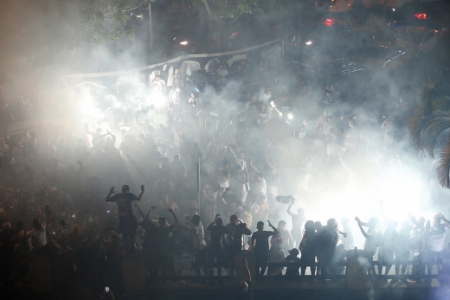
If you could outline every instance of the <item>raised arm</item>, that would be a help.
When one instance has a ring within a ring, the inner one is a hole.
[[[252,231],[248,228],[245,226],[243,230],[243,234],[247,235],[251,235],[252,233]]]
[[[107,202],[110,201],[111,194],[112,196],[115,192],[114,188],[116,187],[112,186],[109,191],[109,192],[106,197],[105,201]]]
[[[46,223],[47,225],[52,223],[55,219],[56,217],[56,213],[54,213],[52,217],[46,221]]]
[[[269,220],[267,220],[268,224],[273,230],[273,234],[275,235],[279,234],[279,230],[275,227],[273,226]]]
[[[142,196],[143,195],[145,190],[145,186],[144,185],[140,185],[142,186],[139,188],[141,188],[141,192],[137,198],[139,199],[137,200],[141,200]]]
[[[260,171],[255,167],[250,159],[249,160],[249,164],[256,173],[260,173]]]
[[[144,218],[145,220],[145,217],[141,209],[140,208],[137,203],[134,203],[134,205],[137,209],[139,213],[143,220]],[[147,215],[148,217],[148,214]]]
[[[168,210],[170,214],[171,214],[173,218],[175,223],[173,224],[178,225],[179,223],[177,216],[175,214],[173,209],[171,208],[168,209]]]
[[[207,230],[211,230],[212,226],[213,227],[217,220],[220,215],[221,214],[216,214],[215,219],[207,228]]]
[[[289,205],[287,209],[287,214],[289,214],[291,216],[296,216],[296,214],[292,212],[291,211],[291,207],[294,202],[295,202],[295,198]]]
[[[442,221],[444,221],[448,228],[449,226],[450,228],[450,221],[445,218],[442,214],[439,214]]]
[[[357,216],[355,219],[357,222],[361,232],[365,238],[368,238],[369,236],[366,232],[362,226],[363,226],[363,224]]]
[[[147,220],[151,212],[155,210],[157,208],[154,206],[152,206],[147,213],[145,217],[146,221]]]
[[[230,151],[236,158],[237,156],[232,147],[232,145],[230,141],[229,148]]]

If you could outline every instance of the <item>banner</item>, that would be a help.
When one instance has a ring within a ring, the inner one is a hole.
[[[179,62],[187,59],[196,58],[204,58],[225,56],[234,55],[247,52],[271,45],[283,41],[280,39],[270,41],[262,44],[242,49],[224,52],[215,53],[207,54],[193,54],[183,55],[164,62],[159,63],[125,70],[115,71],[110,72],[90,73],[84,73],[64,75],[63,80],[70,78],[91,78],[113,76],[129,73],[132,73],[144,71],[156,68],[163,66],[167,64],[171,64]]]

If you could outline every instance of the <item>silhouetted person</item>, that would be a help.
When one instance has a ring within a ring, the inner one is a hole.
[[[307,268],[309,266],[312,278],[314,278],[316,269],[315,264],[315,258],[317,249],[316,244],[316,238],[317,236],[315,230],[315,226],[313,221],[310,220],[305,223],[305,229],[302,240],[300,244],[299,248],[301,252],[301,275],[304,276]]]
[[[110,190],[106,198],[106,202],[116,202],[118,206],[119,220],[120,223],[119,228],[122,234],[122,239],[126,253],[135,253],[134,242],[134,238],[136,234],[137,228],[137,221],[133,213],[132,205],[132,201],[140,201],[145,189],[144,185],[141,185],[141,192],[139,196],[137,196],[129,192],[130,188],[127,184],[122,187],[122,192],[110,197],[115,193],[114,186],[110,188]]]
[[[362,223],[358,217],[354,218],[357,222],[362,234],[366,239],[364,245],[364,250],[365,256],[368,260],[369,264],[369,274],[376,274],[374,267],[373,257],[376,252],[378,247],[380,243],[380,233],[377,227],[378,219],[376,218],[371,218],[368,223]],[[368,227],[368,230],[366,231],[363,226]]]
[[[272,231],[264,231],[264,222],[260,221],[257,224],[257,231],[253,233],[251,243],[251,248],[255,256],[255,261],[258,275],[264,275],[267,268],[267,264],[269,259],[269,243],[268,238],[273,235],[279,233],[278,229],[276,228],[268,221],[268,225],[274,230]]]

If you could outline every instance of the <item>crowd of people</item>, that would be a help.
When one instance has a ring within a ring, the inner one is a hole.
[[[12,136],[4,135],[0,141],[1,179],[0,235],[1,287],[17,294],[29,288],[31,271],[36,261],[69,253],[74,257],[73,269],[83,274],[84,282],[98,295],[107,286],[114,290],[121,285],[121,259],[125,256],[144,256],[150,282],[160,282],[167,275],[178,275],[190,268],[180,263],[181,258],[188,256],[188,266],[198,275],[233,275],[235,257],[244,249],[252,252],[257,276],[283,276],[287,280],[310,274],[312,279],[345,274],[346,262],[357,244],[351,227],[358,225],[365,240],[361,255],[367,259],[368,272],[379,275],[388,274],[393,264],[397,275],[405,274],[415,253],[417,257],[416,274],[424,273],[424,268],[437,262],[441,271],[450,257],[450,248],[445,246],[446,231],[450,222],[441,215],[436,215],[431,224],[423,218],[404,221],[398,231],[394,220],[380,221],[373,217],[367,224],[351,215],[339,222],[330,218],[323,227],[320,221],[309,219],[305,199],[298,197],[276,197],[280,195],[296,194],[300,191],[314,193],[325,187],[366,188],[360,179],[370,172],[383,172],[375,168],[363,170],[357,168],[358,162],[369,161],[368,141],[382,140],[383,151],[394,147],[396,125],[404,121],[407,110],[403,101],[393,102],[389,117],[385,117],[376,125],[378,137],[367,134],[365,121],[334,108],[308,109],[308,103],[302,102],[305,108],[301,114],[291,117],[300,99],[311,99],[319,89],[327,104],[334,91],[334,87],[296,81],[287,83],[279,96],[271,90],[258,90],[242,102],[230,98],[230,84],[249,78],[273,79],[273,83],[280,84],[279,79],[266,75],[271,66],[251,60],[242,60],[228,70],[226,62],[211,66],[208,73],[201,71],[195,76],[204,78],[205,88],[203,93],[194,91],[199,79],[184,82],[176,69],[168,88],[158,75],[149,86],[166,94],[176,91],[161,108],[152,108],[152,114],[164,115],[165,124],[156,123],[143,111],[126,110],[116,114],[117,124],[111,124],[110,132],[100,128],[90,131],[95,124],[78,124],[65,131],[26,129]],[[18,106],[13,108],[4,103],[1,113],[3,125],[29,119],[34,107],[28,98],[21,98]],[[207,91],[210,84],[223,85],[220,96],[209,97]],[[382,158],[390,164],[401,164],[401,156],[393,155]],[[116,95],[118,100],[126,102],[126,95]],[[322,215],[332,215],[333,211],[322,211]],[[120,193],[116,193],[115,186],[122,186]],[[277,227],[269,221],[277,218]],[[272,230],[263,230],[266,223]]]

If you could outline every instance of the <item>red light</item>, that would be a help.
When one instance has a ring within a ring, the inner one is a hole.
[[[416,13],[418,14],[414,14],[414,17],[418,19],[425,20],[427,19],[427,14],[425,13]]]
[[[329,27],[332,27],[335,23],[335,19],[333,18],[328,18],[322,23],[325,25]]]

